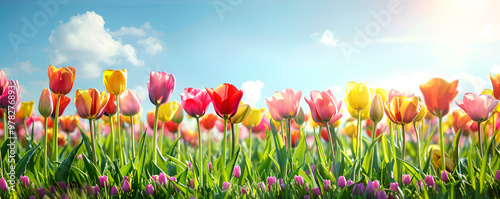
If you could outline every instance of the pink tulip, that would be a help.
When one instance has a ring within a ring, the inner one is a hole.
[[[429,175],[428,174],[424,180],[424,182],[425,182],[427,186],[434,186],[435,181],[434,180],[433,176]]]
[[[222,191],[225,191],[229,189],[230,185],[230,183],[228,182],[223,182],[223,183],[222,187],[223,185]]]
[[[167,179],[165,173],[160,173],[160,175],[158,177],[158,182],[162,185],[166,185],[167,183]]]
[[[19,85],[17,80],[8,80],[7,85],[5,89],[0,97],[0,108],[5,109],[12,107],[14,108],[14,112],[18,112],[16,111],[19,110],[21,104],[22,98],[20,95],[21,91],[21,87]]]
[[[482,94],[478,95],[471,93],[466,93],[463,98],[463,100],[456,100],[459,107],[463,109],[472,120],[478,122],[482,122],[488,120],[497,105],[499,101],[494,99],[491,95],[484,95]]]
[[[26,176],[20,176],[20,180],[27,188],[29,185],[29,178]]]
[[[241,193],[243,194],[247,194],[247,190],[245,188],[248,186],[244,185],[241,189]]]
[[[129,192],[131,189],[130,184],[128,180],[125,180],[122,185],[122,191],[127,192]]]
[[[335,122],[342,117],[341,111],[342,109],[342,103],[341,99],[338,103],[336,98],[333,94],[331,90],[330,90],[320,92],[316,91],[312,91],[310,94],[311,97],[309,101],[306,96],[305,99],[308,104],[310,108],[312,117],[315,122],[319,123],[330,123],[330,124]]]
[[[150,195],[154,194],[154,189],[152,184],[150,184],[146,186],[145,191],[145,195],[148,196],[146,195]]]
[[[441,174],[441,179],[443,182],[448,183],[449,182],[449,178],[446,171],[443,171]]]
[[[272,98],[266,98],[266,102],[270,113],[272,118],[276,121],[281,121],[285,119],[291,119],[295,117],[299,110],[300,106],[300,100],[302,92],[300,91],[296,93],[291,89],[287,89],[283,92],[279,91],[275,92]]]
[[[4,72],[0,70],[0,95],[3,95],[3,93],[5,90],[8,84],[7,78],[5,73]]]
[[[37,189],[40,198],[43,198],[46,194],[46,190],[43,188],[38,188],[38,191]]]
[[[106,176],[99,176],[98,178],[100,187],[107,187],[109,184],[108,177]]]
[[[403,184],[405,184],[407,187],[411,182],[411,177],[409,175],[405,174],[402,176],[402,180]]]
[[[241,171],[240,166],[235,166],[234,170],[233,171],[233,175],[235,178],[239,178],[241,175]]]
[[[147,83],[148,90],[149,94],[149,98],[152,104],[153,103],[155,106],[160,105],[166,103],[169,99],[174,90],[175,86],[175,78],[173,74],[169,74],[165,72],[157,72],[151,71],[150,75],[150,79]]]
[[[397,96],[401,96],[399,95],[405,96],[409,98],[409,97],[413,97],[414,95],[414,93],[408,90],[408,91],[401,92],[394,89],[391,89],[388,94],[388,97],[387,101],[391,102],[394,97]]]
[[[210,103],[211,103],[211,99],[206,89],[200,90],[202,89],[194,88],[186,88],[185,90],[184,88],[184,93],[181,93],[181,105],[186,113],[192,117],[197,118],[199,118],[203,116],[206,112]]]
[[[338,187],[343,188],[346,186],[346,180],[344,176],[340,176],[338,179]]]
[[[390,189],[395,192],[398,192],[399,186],[398,182],[392,182],[394,183],[390,183]]]
[[[120,95],[120,105],[119,103],[121,113],[125,116],[133,116],[139,113],[140,112],[141,104],[141,99],[137,97],[136,93],[133,91],[129,89],[128,88],[125,92]]]
[[[297,176],[297,175],[294,177],[296,182],[298,186],[302,186],[304,184],[304,180],[302,176]]]
[[[324,190],[327,192],[329,191],[331,185],[331,181],[329,180],[324,180],[323,183]]]
[[[113,196],[118,194],[117,188],[118,187],[114,186],[111,188],[110,195],[111,196]]]

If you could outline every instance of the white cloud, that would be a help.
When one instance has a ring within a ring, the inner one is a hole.
[[[136,53],[135,48],[129,44],[123,44],[119,41],[115,40],[104,27],[105,21],[101,16],[92,11],[84,14],[79,14],[70,18],[69,22],[63,23],[53,30],[49,39],[49,46],[48,50],[50,53],[49,57],[54,65],[74,62],[77,69],[85,72],[79,73],[84,77],[92,78],[100,76],[102,70],[99,65],[103,63],[108,65],[120,63],[121,59],[125,59],[135,66],[143,66],[144,62],[138,59]]]
[[[334,38],[334,33],[329,30],[326,30],[322,36],[321,40],[320,41],[325,44],[327,45],[336,46],[338,45],[338,41],[340,40]]]
[[[21,72],[25,73],[30,74],[34,72],[41,72],[41,70],[30,63],[30,60],[28,60],[24,62],[16,62],[12,64],[12,67],[4,67],[0,68],[0,70],[4,71],[4,72],[8,78],[17,76],[18,73]]]
[[[163,42],[159,39],[155,37],[151,36],[145,39],[141,39],[137,41],[138,44],[144,47],[147,53],[153,55],[160,52],[163,52],[164,47],[163,46]]]
[[[16,76],[17,72],[18,71],[14,68],[10,67],[1,67],[0,70],[4,72],[8,79],[13,79],[10,77],[15,76]]]
[[[133,26],[129,27],[122,26],[121,28],[116,31],[109,33],[113,36],[123,36],[125,35],[138,36],[142,37],[145,36],[146,33],[144,29],[140,28],[137,28]]]
[[[500,73],[500,65],[494,65],[491,69],[491,74],[495,75],[499,73]]]
[[[494,39],[496,35],[497,37],[500,36],[500,34],[498,34],[500,31],[500,25],[488,24],[478,33],[481,37],[483,37],[489,39]]]
[[[256,107],[257,102],[260,100],[261,96],[261,90],[264,86],[264,83],[259,80],[255,80],[257,81],[247,81],[243,83],[241,87],[243,91],[243,100],[242,98],[243,103],[248,104],[252,107]]]

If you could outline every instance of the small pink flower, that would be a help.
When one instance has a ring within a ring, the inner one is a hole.
[[[346,180],[344,176],[340,176],[338,179],[338,187],[342,188],[341,189],[345,187],[346,185]]]
[[[329,190],[331,185],[331,181],[329,180],[324,180],[323,183],[324,189],[327,193]]]
[[[213,171],[212,170],[213,167],[211,162],[209,162],[208,165],[209,171]]]
[[[427,175],[425,179],[424,178],[424,182],[425,182],[427,186],[434,186],[434,177],[430,175]]]
[[[500,170],[497,170],[495,177],[496,180],[500,181]]]
[[[392,182],[394,183],[390,183],[390,189],[395,192],[398,192],[399,186],[398,182]]]
[[[233,171],[233,175],[235,178],[239,178],[241,175],[241,171],[240,166],[235,166],[234,170]]]
[[[128,180],[125,180],[122,185],[122,191],[127,192],[129,192],[131,189],[130,184]]]
[[[405,174],[402,176],[402,180],[403,184],[405,184],[407,187],[411,182],[411,177],[409,175]]]
[[[449,182],[449,178],[446,171],[443,171],[441,174],[441,179],[443,182],[448,183]]]
[[[304,184],[304,180],[302,176],[300,176],[296,175],[295,178],[295,180],[298,186],[302,186]]]
[[[20,176],[20,180],[27,188],[29,185],[29,178],[26,176]]]
[[[248,186],[244,185],[241,189],[241,193],[243,194],[247,194],[247,190],[245,188]]]
[[[166,185],[167,183],[167,179],[165,173],[160,173],[160,175],[158,177],[158,182],[162,185]]]
[[[317,196],[323,195],[321,193],[321,191],[319,187],[317,187],[312,189],[313,194],[315,194]]]
[[[147,195],[151,195],[154,194],[154,189],[152,184],[148,184],[145,189],[145,193],[146,197]]]
[[[117,188],[118,187],[114,186],[111,188],[110,195],[111,196],[113,196],[118,194]]]
[[[225,191],[229,189],[230,187],[230,183],[228,182],[223,182],[223,183],[222,187],[223,185],[222,191]]]
[[[109,184],[108,177],[106,176],[99,176],[98,178],[100,187],[107,187]]]

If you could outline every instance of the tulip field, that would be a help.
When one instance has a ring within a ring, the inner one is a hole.
[[[420,90],[400,91],[389,88],[372,88],[366,83],[346,82],[344,99],[337,98],[331,90],[304,93],[282,85],[284,89],[266,97],[266,107],[252,107],[241,102],[244,92],[229,82],[214,88],[177,88],[175,76],[167,72],[151,71],[146,96],[141,97],[127,87],[127,70],[105,70],[102,76],[102,84],[96,81],[96,86],[104,85],[107,90],[101,91],[94,88],[73,88],[75,78],[79,78],[77,70],[70,66],[57,68],[50,65],[47,71],[48,84],[44,90],[34,91],[41,94],[39,99],[26,99],[21,96],[19,82],[11,79],[0,70],[0,105],[2,118],[0,198],[209,198],[214,199],[237,198],[489,198],[500,198],[500,119],[500,74],[491,74],[491,85],[481,93],[467,93],[458,97],[458,80],[449,81],[436,77],[420,83]],[[142,114],[141,104],[145,102],[154,104],[154,109]],[[34,133],[35,123],[44,124],[42,133]],[[67,106],[76,107],[76,114],[64,112]],[[180,102],[172,101],[171,96],[180,94]],[[185,125],[189,119],[196,125]],[[76,91],[75,96],[67,96],[72,91]]]

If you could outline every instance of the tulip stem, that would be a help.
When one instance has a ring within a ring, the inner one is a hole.
[[[222,166],[222,171],[226,171],[225,170],[226,160],[226,135],[227,123],[227,119],[229,118],[225,117],[224,116],[224,121],[223,138],[223,146],[222,157],[223,155],[222,161],[223,159]],[[225,172],[223,172],[224,175]]]
[[[3,118],[4,128],[3,141],[5,142],[7,138],[8,129],[7,116],[8,109],[4,109],[3,112]],[[0,157],[3,158],[3,157],[4,156]],[[1,173],[3,173],[2,171]],[[2,143],[3,145],[3,142]]]
[[[439,126],[440,142],[441,154],[441,158],[442,168],[441,166],[442,171],[445,171],[446,167],[445,166],[445,159],[447,158],[444,158],[445,156],[444,142],[444,138],[442,126],[442,117],[439,117]],[[480,134],[480,129],[479,131],[479,136]]]
[[[374,151],[375,145],[371,150],[371,160],[369,169],[368,174],[369,172],[369,177],[372,178],[372,172],[375,156]],[[375,122],[374,123],[372,130],[371,138],[372,140],[372,145],[375,141],[376,137],[377,124],[379,123]]]
[[[154,142],[153,157],[153,162],[156,163],[157,161],[157,129],[158,121],[159,105],[156,105],[155,108],[155,112],[154,129],[153,128],[154,133],[153,142]]]
[[[251,164],[252,156],[252,128],[249,128],[249,140],[250,138],[249,143],[249,156],[250,162]]]
[[[416,126],[416,122],[413,122],[413,126],[415,131],[416,136],[417,150],[417,163],[419,167],[417,168],[422,169],[424,168],[422,168],[420,153],[420,138],[419,133]]]
[[[235,134],[234,125],[235,124],[231,123],[231,133],[232,143],[231,156],[230,156],[232,160],[234,154],[235,146]]]
[[[48,119],[49,118],[45,117],[44,122],[44,143],[45,147],[44,154],[45,152],[44,157],[45,161],[44,166],[44,171],[45,181],[47,184],[48,180],[48,177],[47,162],[48,164],[47,149],[48,144],[47,133]]]
[[[482,154],[484,154],[482,145],[481,144],[481,122],[478,122],[478,142],[481,155],[481,157],[485,156]]]
[[[134,121],[133,116],[130,116],[130,122],[131,120],[130,127],[131,131],[130,132],[130,140],[131,152],[132,156],[130,157],[135,157],[135,153],[134,138]],[[156,135],[155,136],[153,139],[155,140]],[[156,151],[154,153],[156,156]],[[156,149],[156,144],[155,147]]]
[[[61,95],[58,95],[58,97],[56,105],[54,121],[53,125],[52,144],[53,147],[51,148],[53,149],[51,154],[53,158],[51,158],[55,161],[57,161],[58,145],[57,141],[58,133],[58,123],[59,109],[61,97]]]
[[[362,156],[362,146],[361,123],[361,110],[358,110],[357,130],[357,138],[358,149],[357,154],[358,152],[358,160],[361,160]],[[361,176],[362,169],[361,165],[359,169],[360,174]],[[360,161],[359,164],[361,164]]]
[[[111,157],[112,162],[114,161],[115,153],[115,144],[114,131],[114,127],[113,123],[114,123],[112,115],[108,118],[110,118],[110,128],[111,150],[110,159]]]
[[[333,136],[331,131],[330,131],[328,123],[325,123],[325,126],[327,130],[330,144],[331,151],[332,157],[332,161],[331,161],[333,165],[334,169],[334,175],[336,178],[335,171],[336,171],[335,164],[335,157]]]
[[[159,148],[160,154],[164,152],[162,150],[163,142],[163,137],[165,136],[164,133],[164,126],[162,122],[161,124],[161,128],[160,139],[159,143],[160,141]]]
[[[293,171],[293,164],[291,158],[290,158],[292,146],[291,145],[291,119],[286,119],[286,121],[287,127],[286,125],[287,131],[287,143],[288,141],[287,150],[287,162],[291,163],[290,164],[290,167]],[[288,169],[286,167],[285,173],[285,177],[286,175],[287,177],[286,172]],[[288,166],[288,163],[287,164]]]
[[[211,137],[211,133],[210,131],[212,130],[208,130],[208,143],[207,141],[208,145],[208,156],[207,160],[210,161],[211,161],[211,150],[212,152],[211,144],[212,140]]]
[[[94,123],[91,118],[90,120],[89,118],[89,128],[91,140],[91,146],[93,153],[93,162],[96,166],[97,164],[97,157],[95,147],[95,140]]]
[[[405,137],[406,139],[405,130],[405,126],[403,123],[401,126],[402,130],[401,135],[402,133],[402,160],[405,161],[406,140]]]
[[[198,187],[202,187],[203,183],[203,167],[202,162],[203,164],[202,147],[202,141],[200,125],[199,117],[196,117],[197,126],[198,134],[199,146],[198,144],[199,152],[199,165],[198,163],[199,170],[200,182],[200,186]]]
[[[26,117],[23,121],[23,122],[24,127],[25,135],[29,135],[28,132],[27,121],[26,123],[27,118]],[[33,142],[33,130],[31,133],[31,138]],[[27,141],[27,138],[26,139]]]
[[[122,143],[121,134],[121,122],[119,102],[120,101],[119,94],[115,95],[116,104],[117,124],[117,131],[116,131],[118,135],[118,143]],[[122,149],[119,151],[120,155],[120,164],[123,166],[125,162],[123,161],[124,159],[125,158],[123,149]]]

